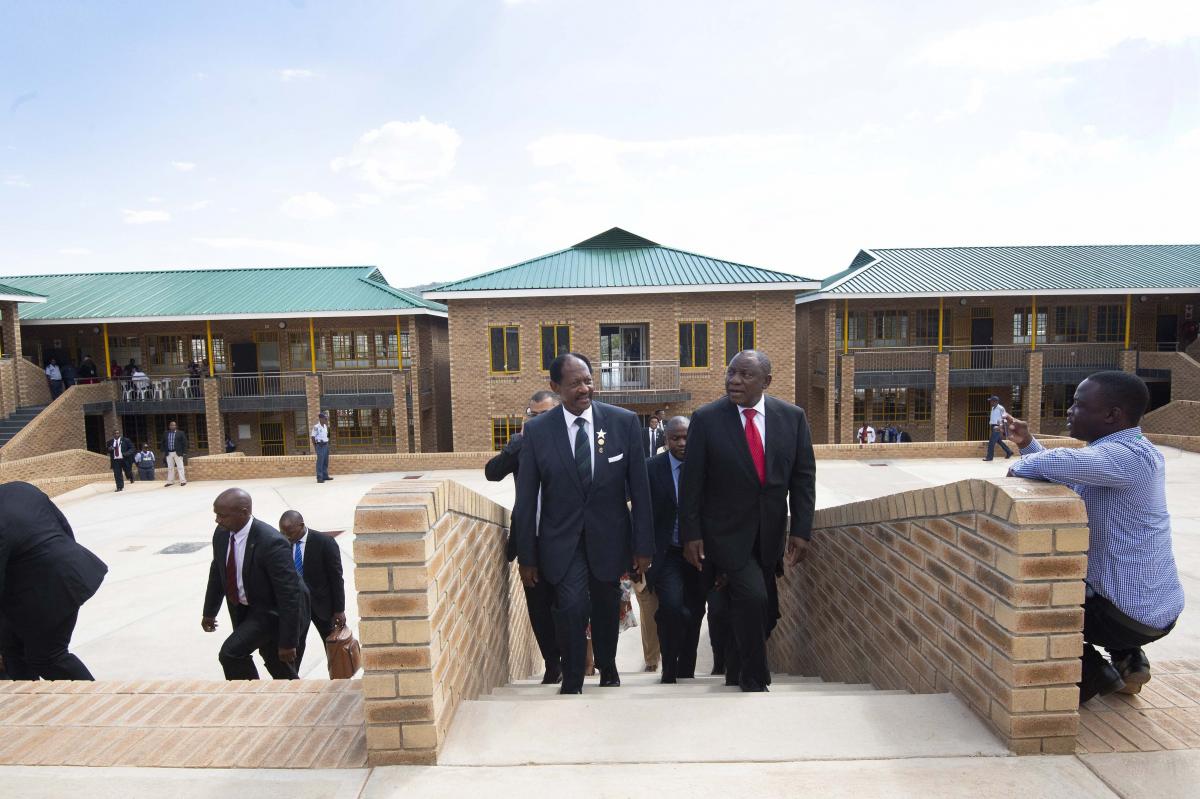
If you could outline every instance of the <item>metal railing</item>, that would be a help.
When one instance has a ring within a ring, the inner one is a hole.
[[[228,397],[305,396],[304,373],[239,373],[219,375],[221,397]]]
[[[1027,369],[1027,360],[1030,349],[1024,346],[951,346],[943,349],[950,354],[950,370],[977,369]]]
[[[391,394],[392,390],[392,372],[366,371],[361,372],[353,371],[321,372],[321,394],[328,395]]]
[[[660,391],[680,389],[681,383],[680,377],[681,371],[677,361],[602,361],[597,370],[598,382],[597,391]]]
[[[1113,343],[1071,343],[1069,344],[1052,344],[1039,346],[1039,350],[1043,352],[1043,368],[1068,368],[1119,369],[1121,345]]]
[[[878,349],[862,349],[853,351],[855,373],[868,372],[932,371],[934,367],[934,350],[930,348],[880,348]]]

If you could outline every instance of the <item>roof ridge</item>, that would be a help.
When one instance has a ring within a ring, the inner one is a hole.
[[[344,269],[348,270],[377,269],[377,266],[365,265],[325,265],[279,266],[229,267],[211,267],[168,269],[164,268],[143,270],[121,270],[78,272],[60,272],[18,275],[0,275],[0,281],[34,278],[34,279],[64,277],[85,276],[168,274],[227,272],[275,271],[294,270],[321,270]]]
[[[1200,243],[1184,243],[1164,244],[1140,243],[1138,244],[1065,244],[1040,245],[1036,244],[1018,245],[947,245],[932,247],[891,247],[881,248],[875,247],[862,249],[877,253],[882,252],[924,250],[928,251],[943,250],[1015,249],[1085,249],[1144,248],[1149,247],[1162,248],[1200,247]]]

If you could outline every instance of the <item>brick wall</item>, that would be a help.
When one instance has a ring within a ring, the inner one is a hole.
[[[5,418],[12,414],[18,406],[18,393],[16,379],[16,360],[8,357],[0,358],[0,419]]]
[[[770,641],[772,664],[776,669],[920,693],[952,692],[992,727],[1016,754],[1073,753],[1078,726],[1078,696],[1088,529],[1083,502],[1066,487],[1012,478],[988,481],[970,480],[817,511],[809,558],[780,581],[781,622]]]
[[[1142,419],[1141,426],[1144,432],[1170,434],[1182,436],[1192,436],[1200,434],[1200,400],[1174,400],[1166,405],[1148,413]],[[1190,396],[1200,396],[1199,390]]]
[[[1147,434],[1147,438],[1160,447],[1173,447],[1192,452],[1200,452],[1200,436],[1195,435],[1191,436],[1164,434],[1152,434]]]
[[[0,461],[7,462],[65,450],[86,449],[86,439],[83,406],[89,403],[113,400],[115,383],[99,383],[88,385],[75,385],[69,388],[0,449]]]
[[[531,394],[549,386],[548,374],[541,369],[540,327],[545,324],[568,325],[571,329],[571,347],[599,365],[599,329],[602,324],[647,324],[649,340],[640,359],[679,362],[679,321],[708,322],[708,368],[683,370],[680,382],[682,390],[690,392],[691,400],[680,403],[651,403],[647,408],[667,407],[671,414],[685,414],[724,394],[725,321],[755,320],[757,345],[773,359],[773,394],[791,400],[796,385],[794,358],[796,343],[796,315],[793,291],[670,294],[662,292],[622,295],[449,300],[449,327],[452,391],[453,445],[456,450],[492,449],[491,418],[522,415]],[[490,375],[488,327],[492,325],[516,325],[519,329],[521,371],[513,375]]]
[[[508,563],[503,555],[507,510],[452,481],[406,481],[380,484],[364,497],[356,510],[354,551],[363,654],[366,733],[369,765],[434,764],[459,702],[474,698],[514,678],[532,675],[541,665],[529,623],[515,564]]]
[[[17,358],[16,367],[18,371],[19,405],[23,407],[48,405],[52,399],[47,376],[42,368],[24,358]]]
[[[71,449],[36,456],[19,460],[0,462],[0,483],[11,481],[20,481],[31,482],[53,477],[98,476],[102,477],[111,474],[107,456],[80,449]]]
[[[189,480],[225,480],[311,476],[315,475],[315,455],[263,456],[249,456],[237,453],[189,458],[187,466]],[[330,471],[332,475],[386,472],[418,472],[453,469],[482,469],[487,460],[493,456],[493,452],[463,453],[401,453],[388,452],[369,454],[330,454]]]
[[[1138,364],[1140,368],[1167,370],[1171,370],[1171,400],[1188,400],[1200,396],[1200,363],[1185,353],[1171,352],[1140,352]]]

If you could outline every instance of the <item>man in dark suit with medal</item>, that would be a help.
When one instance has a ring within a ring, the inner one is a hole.
[[[710,584],[721,575],[729,601],[730,652],[736,648],[738,668],[727,662],[726,682],[748,691],[766,691],[771,678],[766,660],[766,636],[771,620],[770,592],[777,564],[783,558],[790,567],[803,558],[811,532],[815,501],[815,460],[806,415],[800,407],[764,394],[771,382],[771,363],[762,351],[746,350],[734,356],[726,371],[726,398],[702,406],[693,414],[687,440],[687,464],[680,483],[680,534],[687,562],[708,574]]]
[[[525,423],[517,482],[514,524],[522,582],[531,587],[545,579],[555,593],[553,610],[563,664],[561,694],[582,693],[586,648],[585,631],[590,618],[593,648],[602,688],[621,684],[615,663],[619,618],[619,579],[629,571],[644,575],[650,566],[654,548],[649,490],[638,416],[627,410],[593,401],[593,378],[588,358],[574,352],[557,357],[550,367],[550,387],[562,398],[560,406]]]

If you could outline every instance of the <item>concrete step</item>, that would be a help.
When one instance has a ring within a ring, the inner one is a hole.
[[[488,766],[646,763],[755,762],[969,756],[1008,756],[1008,750],[982,722],[952,695],[892,695],[876,692],[846,695],[783,693],[680,696],[669,704],[646,696],[614,702],[600,699],[585,687],[583,696],[465,702],[460,705],[438,764],[449,766]]]
[[[621,672],[622,687],[645,685],[661,685],[661,674],[657,672]],[[820,677],[815,677],[781,674],[772,674],[773,685],[792,684],[822,684]],[[710,675],[706,674],[680,681],[677,685],[724,685],[724,675]],[[540,685],[540,679],[535,678],[512,681],[509,685],[513,687],[531,685]],[[599,675],[585,677],[585,685],[598,685]]]
[[[681,697],[717,697],[741,694],[739,687],[720,685],[702,685],[692,686],[678,684],[655,686],[624,686],[617,688],[604,688],[585,686],[585,694],[588,698],[608,701],[642,699],[656,699],[669,700]],[[868,685],[833,684],[803,684],[771,685],[770,694],[784,694],[814,696],[865,694],[882,695],[903,695],[906,691],[879,691]],[[495,689],[491,694],[480,697],[478,701],[540,701],[550,699],[561,701],[576,701],[579,697],[558,694],[559,686],[506,687]]]

